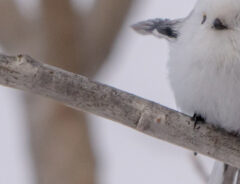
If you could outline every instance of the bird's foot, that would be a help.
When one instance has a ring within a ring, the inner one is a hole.
[[[194,121],[194,129],[196,129],[196,126],[200,123],[205,123],[205,118],[203,118],[200,114],[194,113],[193,118],[192,116],[191,120]]]
[[[230,133],[230,134],[236,137],[239,137],[240,135],[238,131],[233,131],[231,132]]]

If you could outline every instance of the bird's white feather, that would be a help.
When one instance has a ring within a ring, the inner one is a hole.
[[[151,34],[160,38],[164,38],[169,41],[170,47],[170,56],[168,64],[170,82],[173,90],[178,108],[183,112],[191,116],[195,113],[202,116],[208,122],[225,129],[230,132],[234,132],[240,134],[240,0],[198,0],[194,9],[187,18],[174,20],[158,19],[154,19],[142,22],[135,27],[137,31],[147,34]],[[223,181],[223,163],[216,162],[214,171],[210,179],[209,184],[221,184]],[[171,31],[177,34],[171,37]]]
[[[178,107],[184,112],[190,115],[198,113],[205,117],[206,121],[230,131],[239,132],[240,128],[240,55],[240,19],[237,19],[237,16],[240,12],[240,1],[236,0],[200,0],[197,4],[193,13],[185,22],[182,26],[180,31],[180,35],[177,41],[170,44],[170,57],[168,66],[169,70],[169,77],[175,96]],[[218,17],[222,18],[229,27],[229,30],[214,30],[212,27],[213,20]],[[206,21],[203,25],[201,22],[203,15],[208,16]],[[237,3],[239,7],[233,5]]]

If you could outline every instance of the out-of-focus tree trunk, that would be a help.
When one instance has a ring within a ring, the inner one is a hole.
[[[90,184],[94,184],[94,162],[90,147],[86,123],[86,119],[84,113],[79,113],[66,107],[45,99],[32,97],[30,102],[29,100],[29,109],[34,111],[29,113],[30,117],[30,123],[32,135],[32,142],[37,170],[38,178],[38,182],[42,184],[64,184],[68,183],[75,184],[83,183]],[[59,2],[52,0],[42,0],[42,9],[41,20],[42,30],[45,37],[44,51],[42,57],[51,64],[56,65],[69,71],[78,72],[79,65],[77,57],[77,37],[78,33],[76,28],[78,20],[72,9],[71,4],[66,0]],[[42,110],[39,113],[39,108]]]
[[[0,22],[2,26],[0,30],[0,43],[11,53],[17,53],[22,52],[31,54],[33,56],[70,71],[83,74],[89,77],[93,77],[102,65],[110,52],[116,36],[119,31],[131,4],[131,0],[97,0],[92,8],[85,14],[74,12],[69,0],[41,0],[41,16],[31,22],[24,19],[17,10],[13,0],[2,0],[0,3]],[[90,147],[85,115],[58,104],[52,101],[33,96],[29,96],[27,101],[29,113],[29,123],[33,155],[36,167],[38,183],[45,184],[94,184],[94,161],[92,152]]]
[[[102,65],[106,58],[109,54],[114,43],[116,36],[121,28],[123,22],[133,2],[133,0],[96,0],[96,1],[92,9],[86,16],[84,20],[84,36],[83,38],[84,42],[84,46],[82,45],[79,47],[81,48],[85,47],[87,49],[85,51],[87,58],[83,58],[84,64],[83,63],[84,68],[81,72],[81,74],[91,77],[95,75],[98,70]],[[85,71],[89,71],[86,74]]]

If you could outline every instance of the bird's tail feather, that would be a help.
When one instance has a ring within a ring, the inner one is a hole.
[[[164,38],[168,40],[176,40],[178,36],[179,32],[179,27],[183,19],[170,20],[168,19],[150,19],[148,20],[139,22],[131,26],[135,31],[143,35],[153,35],[159,38]]]
[[[239,169],[235,168],[221,162],[217,161],[216,161],[214,165],[213,171],[212,171],[208,184],[238,184],[239,180],[239,176],[238,178],[239,173]]]
[[[224,163],[217,161],[216,161],[213,168],[208,184],[222,184],[223,180],[224,167]]]

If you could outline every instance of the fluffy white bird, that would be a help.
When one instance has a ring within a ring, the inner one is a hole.
[[[193,116],[196,121],[204,119],[208,122],[225,129],[230,132],[240,133],[240,0],[198,0],[192,12],[185,18],[173,20],[165,19],[154,19],[141,22],[133,25],[133,28],[141,34],[152,34],[160,38],[164,38],[169,41],[170,49],[170,56],[168,64],[170,82],[175,96],[177,106],[183,112]]]
[[[187,18],[174,20],[164,19],[156,19],[144,21],[133,25],[134,29],[143,34],[152,34],[160,38],[164,38],[169,41],[170,47],[170,58],[168,64],[170,81],[175,97],[177,105],[181,111],[190,115],[195,114],[205,119],[206,121],[223,128],[231,132],[240,132],[240,41],[240,0],[199,0],[194,9]]]

